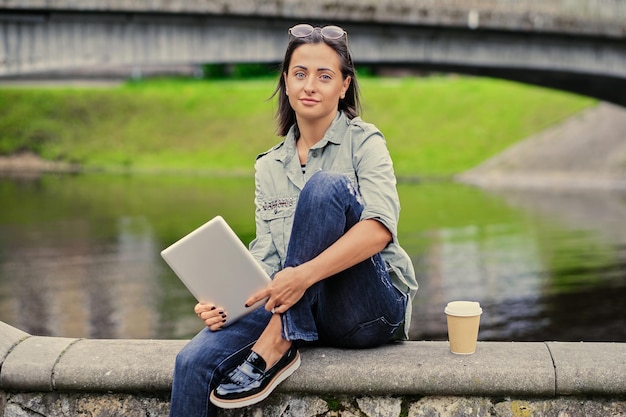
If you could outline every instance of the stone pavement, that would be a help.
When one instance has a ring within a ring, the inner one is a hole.
[[[517,143],[481,164],[457,176],[456,180],[486,188],[575,189],[626,190],[626,108],[601,101],[598,106],[586,110],[537,134]]]

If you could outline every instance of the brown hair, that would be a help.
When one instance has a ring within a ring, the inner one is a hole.
[[[277,132],[278,136],[286,136],[292,125],[296,124],[296,118],[295,113],[291,106],[287,95],[285,82],[283,74],[287,72],[294,52],[298,47],[304,44],[315,44],[323,42],[335,50],[339,57],[342,75],[344,80],[350,75],[351,81],[344,98],[339,100],[338,109],[344,112],[349,119],[356,117],[361,113],[361,108],[358,84],[356,78],[356,71],[350,54],[345,36],[339,39],[328,39],[322,36],[319,30],[315,30],[311,35],[304,37],[292,37],[287,47],[284,59],[280,67],[280,71],[278,84],[271,97],[278,95],[278,108],[276,113],[276,117],[278,125]],[[299,137],[299,131],[296,125],[296,137]]]

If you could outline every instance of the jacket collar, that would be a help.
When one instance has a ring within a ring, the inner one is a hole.
[[[338,111],[335,118],[320,141],[313,145],[311,149],[319,149],[324,147],[329,143],[340,144],[350,121],[342,111]],[[275,159],[282,162],[286,165],[297,154],[296,149],[296,139],[294,134],[295,126],[292,126],[286,136],[282,146],[280,148],[276,154]]]

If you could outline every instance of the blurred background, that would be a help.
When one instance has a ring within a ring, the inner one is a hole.
[[[451,300],[476,300],[484,307],[479,340],[522,341],[626,341],[626,137],[626,10],[622,2],[505,0],[431,1],[198,1],[155,2],[0,0],[0,320],[35,335],[102,338],[191,338],[201,327],[192,310],[195,301],[159,256],[161,250],[217,214],[226,218],[246,245],[254,238],[253,165],[256,155],[276,144],[273,94],[287,41],[287,29],[297,23],[336,24],[347,30],[364,105],[363,118],[383,131],[394,161],[402,207],[398,238],[413,260],[419,281],[410,334],[412,340],[447,340],[444,306]]]

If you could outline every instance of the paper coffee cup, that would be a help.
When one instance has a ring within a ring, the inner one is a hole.
[[[448,303],[444,311],[447,317],[448,333],[451,352],[457,354],[473,354],[476,350],[479,326],[482,309],[478,302],[466,301],[454,301]]]

